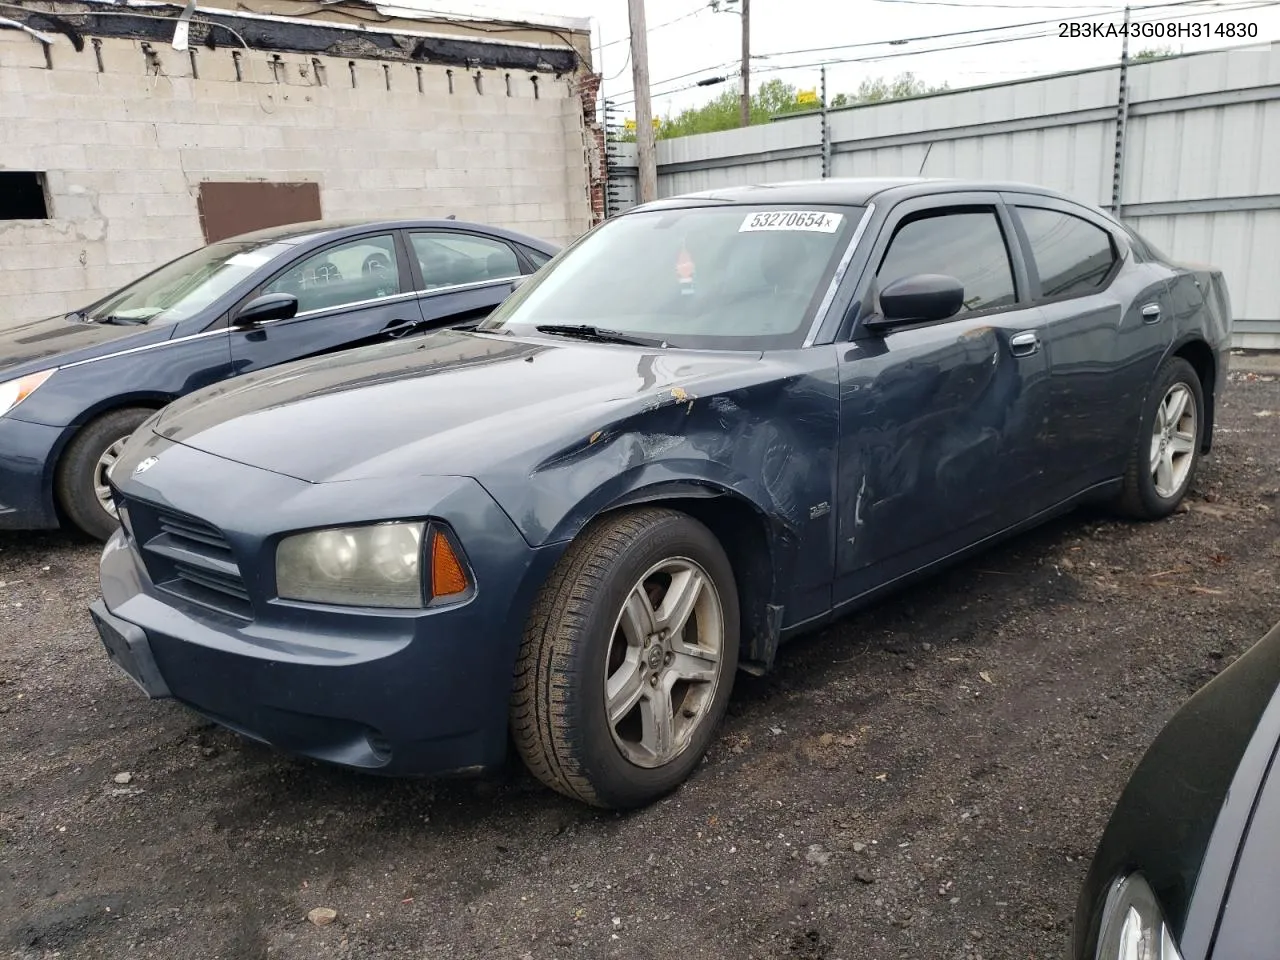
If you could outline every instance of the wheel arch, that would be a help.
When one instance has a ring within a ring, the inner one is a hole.
[[[1199,379],[1204,397],[1205,408],[1201,441],[1201,453],[1206,454],[1211,450],[1216,410],[1216,399],[1218,367],[1218,359],[1213,349],[1205,339],[1194,333],[1174,342],[1165,360],[1171,357],[1178,357],[1187,361],[1195,371]]]
[[[741,630],[739,666],[748,672],[761,675],[772,667],[780,636],[784,607],[782,592],[791,541],[784,528],[761,507],[737,491],[700,481],[663,482],[628,492],[599,510],[589,523],[595,523],[611,515],[640,506],[662,506],[686,514],[706,526],[722,545],[730,562],[738,588]]]
[[[103,416],[121,409],[132,408],[145,408],[157,411],[176,400],[179,396],[161,391],[134,391],[126,394],[119,394],[104,398],[98,402],[86,407],[72,422],[73,433]]]
[[[45,467],[44,486],[46,495],[60,526],[66,527],[68,518],[56,490],[59,475],[71,444],[84,429],[100,418],[120,410],[138,408],[158,411],[177,398],[162,393],[154,392],[138,392],[111,397],[86,408],[62,431]]]

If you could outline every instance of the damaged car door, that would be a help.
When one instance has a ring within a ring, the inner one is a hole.
[[[905,201],[891,210],[873,243],[855,301],[851,340],[837,345],[840,374],[842,439],[839,456],[839,510],[834,597],[835,605],[851,601],[1030,517],[1045,505],[1035,491],[1042,466],[1039,436],[1047,411],[1048,366],[1042,343],[1043,312],[1029,303],[1025,265],[1007,212],[995,194],[966,192]]]

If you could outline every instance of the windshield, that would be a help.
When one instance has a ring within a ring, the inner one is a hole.
[[[836,266],[863,211],[856,207],[794,207],[725,205],[633,213],[605,223],[530,278],[478,328],[483,331],[531,332],[540,327],[587,327],[677,347],[754,350],[800,347],[828,288]]]
[[[176,322],[200,312],[289,246],[282,243],[264,244],[260,241],[227,241],[206,246],[175,260],[109,296],[88,310],[88,319],[101,322],[132,323]]]

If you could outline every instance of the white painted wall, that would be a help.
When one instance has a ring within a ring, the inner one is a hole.
[[[231,49],[196,50],[194,79],[190,55],[156,43],[161,72],[151,73],[139,42],[111,39],[101,40],[102,73],[92,44],[78,54],[64,37],[57,37],[49,70],[41,43],[17,31],[0,31],[0,169],[46,172],[51,220],[0,222],[0,327],[74,309],[203,242],[195,199],[201,180],[316,181],[325,218],[448,216],[493,223],[564,243],[591,225],[582,105],[566,80],[540,74],[536,99],[530,73],[512,71],[510,97],[504,71],[484,70],[481,93],[467,70],[454,69],[452,95],[444,66],[389,63],[390,85],[382,62],[355,60],[356,86],[347,59],[320,57],[326,83],[319,85],[310,56],[282,54],[282,78],[277,81],[267,52],[244,51],[238,82]]]

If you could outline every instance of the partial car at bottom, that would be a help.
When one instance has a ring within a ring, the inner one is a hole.
[[[41,529],[69,525],[105,541],[118,525],[106,477],[131,431],[164,404],[206,386],[286,362],[478,320],[503,301],[516,283],[553,257],[558,247],[522,234],[453,219],[308,223],[279,227],[216,242],[185,254],[99,301],[69,315],[34,321],[0,333],[0,529]]]
[[[1111,816],[1082,887],[1073,928],[1071,960],[1256,960],[1277,955],[1280,945],[1280,777],[1274,763],[1280,743],[1280,623],[1239,659],[1206,685],[1174,715],[1135,768]]]
[[[679,785],[696,767],[715,735],[738,670],[767,671],[781,641],[825,624],[887,590],[1087,501],[1107,501],[1134,518],[1158,519],[1176,509],[1209,445],[1229,345],[1230,309],[1221,273],[1173,264],[1139,236],[1100,211],[1034,186],[923,180],[835,180],[728,190],[658,201],[604,222],[536,274],[479,326],[254,373],[194,394],[147,421],[125,448],[110,481],[124,527],[105,547],[94,617],[109,653],[151,696],[171,696],[229,728],[296,753],[375,773],[426,774],[480,770],[501,763],[510,739],[537,778],[568,795],[606,808],[642,805]]]

